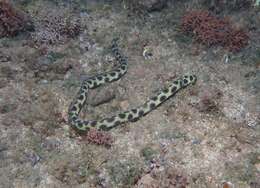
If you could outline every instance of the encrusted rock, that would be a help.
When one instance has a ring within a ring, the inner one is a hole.
[[[102,92],[96,93],[96,95],[90,98],[89,103],[93,106],[98,106],[102,104],[106,103],[114,99],[115,97],[115,91],[111,89],[110,90],[106,90],[106,92]]]
[[[242,9],[246,9],[250,7],[253,1],[249,0],[220,0],[222,1],[216,0],[202,0],[202,2],[201,3],[207,6],[211,10],[215,11],[216,12],[220,12],[224,10],[229,10],[237,11]]]
[[[151,11],[160,10],[166,6],[167,2],[167,0],[143,0],[138,2],[145,7],[148,11]]]
[[[142,9],[146,11],[159,11],[167,5],[167,1],[169,0],[134,0],[132,1],[132,0],[127,3],[131,6],[129,7],[134,7],[136,9]]]

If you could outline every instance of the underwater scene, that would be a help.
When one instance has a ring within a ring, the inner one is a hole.
[[[0,0],[0,188],[260,188],[260,0]]]

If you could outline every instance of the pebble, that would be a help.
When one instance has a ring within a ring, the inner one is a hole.
[[[200,140],[194,139],[193,141],[192,139],[192,144],[197,145],[195,144],[200,144],[202,142]]]
[[[34,153],[33,153],[26,154],[27,157],[31,163],[32,166],[35,166],[40,160],[41,159],[40,156]]]
[[[120,102],[120,106],[122,109],[122,110],[126,111],[125,110],[129,109],[129,102],[127,100],[123,100],[125,101]]]
[[[7,62],[11,60],[11,57],[7,55],[5,55],[0,52],[0,62]]]
[[[0,106],[0,113],[3,114],[8,113],[15,110],[17,107],[17,105],[13,103],[7,103]]]
[[[107,91],[95,93],[97,94],[93,97],[91,97],[91,99],[89,101],[90,104],[95,107],[96,106],[106,103],[114,99],[115,98],[115,94],[114,90],[107,90]]]
[[[159,11],[164,8],[167,4],[167,0],[142,0],[144,1],[139,1],[139,5],[140,4],[142,8],[146,9],[148,11]],[[132,2],[136,3],[135,1]]]
[[[45,80],[41,80],[40,83],[43,84],[48,84],[48,80],[44,79]]]
[[[5,87],[8,83],[8,80],[6,79],[1,79],[0,82],[0,89]]]
[[[232,183],[228,182],[224,182],[222,185],[222,188],[234,188],[234,185]]]
[[[255,164],[255,166],[259,173],[260,171],[260,163],[256,163],[258,164]]]

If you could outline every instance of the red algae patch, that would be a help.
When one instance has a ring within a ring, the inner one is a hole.
[[[191,11],[185,14],[182,18],[181,23],[181,27],[183,32],[188,34],[192,34],[196,41],[209,46],[216,45],[220,45],[233,52],[237,52],[244,48],[248,43],[249,38],[247,33],[241,29],[233,28],[230,22],[227,18],[219,18],[213,15],[209,11],[200,10],[196,11]]]
[[[87,134],[83,136],[83,140],[85,140],[89,143],[95,144],[98,145],[108,146],[108,147],[112,145],[113,141],[113,139],[111,135],[107,132],[103,131],[99,131],[95,129],[90,129],[87,133]]]
[[[23,12],[15,8],[9,1],[4,0],[0,2],[0,39],[1,37],[5,37],[14,36],[18,34],[18,33],[27,29],[32,29],[33,27],[32,23],[28,16]]]

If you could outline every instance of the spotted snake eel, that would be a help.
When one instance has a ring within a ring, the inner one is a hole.
[[[151,97],[143,104],[138,107],[132,109],[124,112],[119,113],[116,115],[99,120],[84,120],[79,117],[80,112],[86,102],[88,91],[92,89],[96,88],[106,83],[110,83],[115,81],[121,78],[127,71],[128,63],[126,58],[120,51],[117,44],[118,39],[114,39],[111,46],[112,52],[120,66],[108,72],[102,73],[94,76],[85,80],[84,80],[76,97],[71,104],[68,111],[68,117],[69,123],[76,131],[81,132],[87,132],[91,128],[97,128],[98,130],[102,130],[107,131],[121,124],[128,122],[132,122],[136,121],[150,112],[156,108],[168,99],[176,94],[180,90],[191,84],[195,84],[196,80],[196,75],[185,75],[180,78],[173,81],[171,83],[169,86],[159,91],[155,96]]]

